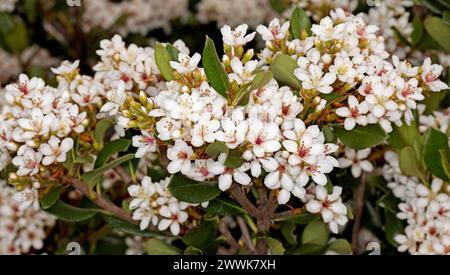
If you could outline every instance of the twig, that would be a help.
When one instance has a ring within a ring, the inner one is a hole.
[[[232,249],[237,250],[241,247],[240,246],[232,235],[223,219],[221,219],[219,223],[218,229],[222,234],[230,245]]]
[[[365,190],[367,182],[367,175],[368,174],[364,173],[361,176],[361,180],[356,193],[355,204],[355,217],[352,230],[352,251],[356,251],[358,243],[358,236],[361,224],[361,221],[364,209],[364,200]]]
[[[236,200],[248,213],[254,217],[259,218],[260,216],[260,211],[251,203],[243,192],[240,186],[235,183],[233,183],[230,189],[230,191],[233,196]]]
[[[238,216],[236,218],[238,225],[240,228],[242,234],[242,238],[246,246],[249,250],[251,254],[255,254],[255,248],[252,241],[251,237],[246,224],[242,217]]]

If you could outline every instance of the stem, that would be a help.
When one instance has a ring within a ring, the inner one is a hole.
[[[246,224],[242,217],[239,216],[235,218],[237,222],[242,234],[242,238],[248,249],[251,254],[255,254],[256,253],[255,248],[253,244],[252,239],[249,232]]]
[[[219,223],[218,229],[222,234],[230,245],[233,250],[238,250],[240,247],[236,240],[235,239],[232,235],[223,219],[221,219]]]
[[[89,198],[98,206],[105,210],[106,210],[115,216],[123,220],[133,224],[138,224],[138,222],[132,219],[131,215],[121,208],[115,205],[110,201],[103,198],[98,194],[97,194],[92,198],[89,196],[90,194],[88,187],[85,183],[75,178],[70,178],[68,181],[69,184],[78,190],[84,195]]]
[[[240,205],[251,215],[256,218],[259,218],[260,214],[260,212],[248,199],[244,193],[239,185],[235,183],[233,183],[230,189],[230,191],[233,196]]]
[[[355,201],[355,219],[353,224],[352,233],[352,251],[356,251],[358,243],[358,239],[359,231],[361,226],[361,222],[364,209],[364,199],[365,191],[367,180],[367,175],[368,174],[364,173],[361,176],[361,180],[357,190]]]

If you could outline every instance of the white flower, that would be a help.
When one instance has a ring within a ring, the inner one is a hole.
[[[239,84],[241,84],[252,80],[253,76],[253,72],[254,72],[257,66],[257,61],[255,60],[249,61],[244,64],[246,65],[243,65],[241,61],[237,57],[233,57],[230,64],[232,69],[234,73],[230,74],[229,75],[230,80],[234,80],[235,81]]]
[[[254,32],[247,35],[246,34],[248,28],[248,24],[241,24],[234,30],[232,30],[230,26],[226,25],[224,25],[221,29],[224,44],[226,44],[232,46],[241,46],[246,44],[251,41],[254,37],[256,33]]]
[[[280,137],[279,132],[279,128],[276,124],[272,123],[266,124],[260,121],[256,121],[255,123],[249,123],[249,130],[247,135],[247,139],[253,146],[253,154],[259,158],[264,157],[266,153],[273,153],[277,151],[282,147],[279,141]]]
[[[327,16],[321,20],[319,25],[316,24],[312,25],[311,30],[314,34],[318,36],[320,40],[324,41],[328,41],[334,39],[339,39],[343,37],[343,32],[345,28],[345,24],[342,23],[335,26],[331,18]]]
[[[19,211],[23,211],[28,208],[34,204],[38,203],[38,194],[36,189],[28,188],[14,194],[13,199],[14,200],[18,203],[19,203]],[[38,204],[37,207],[38,209]]]
[[[59,67],[55,68],[51,68],[51,70],[54,74],[63,76],[68,75],[74,74],[77,69],[78,71],[79,61],[79,60],[72,62],[66,60],[61,63]]]
[[[192,130],[192,138],[191,142],[193,146],[198,147],[202,146],[205,142],[210,143],[214,142],[215,140],[215,133],[217,132],[220,127],[220,123],[219,121],[215,119],[211,119],[206,116],[204,116],[195,124]]]
[[[37,135],[45,136],[49,133],[50,127],[54,121],[55,117],[52,113],[45,116],[40,109],[32,109],[31,113],[29,118],[20,118],[17,122],[24,132],[20,133],[23,135],[18,134],[12,135],[17,141],[22,142],[32,138]]]
[[[188,214],[184,211],[181,210],[179,204],[177,203],[172,203],[167,206],[163,205],[159,211],[159,214],[164,218],[159,222],[158,227],[158,229],[162,231],[165,230],[170,227],[170,231],[174,236],[178,236],[180,232],[180,224],[183,224],[188,218]]]
[[[146,176],[142,179],[141,184],[131,185],[129,186],[127,190],[131,197],[133,197],[129,205],[129,210],[133,210],[139,207],[145,207],[149,206],[150,203],[149,198],[156,192],[156,188],[150,177]]]
[[[447,89],[449,88],[448,85],[438,79],[443,69],[444,68],[440,65],[435,64],[431,65],[431,59],[427,57],[424,61],[422,68],[423,68],[423,71],[421,75],[423,81],[427,84],[431,91],[435,92]]]
[[[32,149],[23,145],[18,149],[17,156],[12,159],[12,163],[18,168],[17,172],[16,172],[18,176],[24,176],[29,175],[31,176],[37,174],[39,171],[39,165],[42,159],[42,153],[36,152]]]
[[[338,79],[343,82],[349,83],[353,83],[356,76],[357,75],[357,71],[353,68],[353,63],[348,57],[338,56],[334,59],[334,64],[329,67],[329,72],[336,74]]]
[[[64,162],[66,159],[66,155],[73,147],[74,141],[70,138],[66,138],[61,141],[58,137],[52,136],[47,143],[40,144],[39,151],[45,156],[42,160],[42,164],[47,166],[52,164],[55,162]]]
[[[196,53],[191,57],[188,55],[180,52],[178,56],[178,62],[172,61],[170,61],[170,66],[174,69],[179,73],[181,74],[185,74],[193,71],[196,69],[199,62],[201,58],[200,54]]]
[[[140,135],[133,136],[132,141],[133,146],[138,148],[138,149],[135,155],[136,158],[140,158],[144,156],[147,153],[151,152],[155,152],[157,148],[156,140],[153,135],[153,134],[147,131],[142,130]]]
[[[219,175],[218,180],[218,185],[220,190],[224,191],[228,190],[232,183],[234,178],[234,181],[242,185],[247,185],[251,183],[251,179],[246,173],[250,166],[243,165],[236,169],[230,168],[223,165],[228,155],[221,153],[218,158],[218,162],[215,162],[210,169],[215,174]]]
[[[189,174],[191,170],[191,161],[190,159],[193,154],[193,149],[182,140],[176,140],[173,147],[168,148],[167,153],[168,160],[172,161],[168,164],[167,169],[169,173],[174,174],[181,171],[185,175]]]
[[[288,21],[284,23],[280,27],[280,24],[279,19],[275,18],[270,22],[268,27],[261,25],[258,26],[256,30],[261,35],[263,40],[267,41],[284,39],[286,35],[288,32],[290,26],[290,22]]]
[[[346,148],[345,151],[345,157],[338,159],[340,168],[346,168],[351,166],[351,172],[353,177],[357,178],[361,176],[362,171],[369,172],[373,171],[373,166],[371,162],[365,159],[371,154],[371,149],[369,148],[362,150],[356,151],[352,149]]]
[[[369,106],[365,100],[359,103],[356,97],[351,94],[348,99],[348,107],[341,107],[336,110],[336,114],[342,117],[345,117],[344,125],[345,129],[349,131],[353,129],[356,124],[364,126],[368,124],[366,115],[369,110]]]
[[[298,79],[302,81],[302,88],[309,90],[316,90],[323,94],[327,94],[331,93],[334,89],[330,86],[336,81],[336,74],[332,73],[333,72],[328,72],[324,74],[320,66],[314,64],[310,64],[307,70],[300,68],[295,69],[294,74]]]
[[[151,221],[152,222],[156,219],[157,222],[157,217],[156,217],[153,209],[149,207],[142,207],[137,209],[133,212],[132,219],[140,221],[140,230],[144,230],[149,227]]]
[[[325,223],[328,223],[330,229],[333,233],[338,234],[338,225],[345,225],[348,220],[346,214],[347,216],[347,209],[345,205],[341,202],[340,196],[342,192],[342,188],[334,185],[332,194],[328,194],[326,188],[322,186],[318,185],[315,188],[315,199],[309,201],[306,205],[306,209],[313,214],[320,213]]]
[[[109,101],[105,103],[102,107],[100,111],[109,113],[110,117],[115,115],[119,112],[120,108],[124,103],[127,97],[125,93],[125,84],[123,81],[119,81],[118,86],[117,84],[117,89],[113,89],[108,92],[106,96]]]
[[[380,118],[384,116],[388,111],[394,111],[398,109],[398,105],[391,98],[395,90],[391,86],[387,87],[380,83],[376,83],[373,88],[373,93],[366,96],[366,102],[371,105],[371,112],[375,118]]]

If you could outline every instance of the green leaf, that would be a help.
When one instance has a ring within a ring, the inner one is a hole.
[[[174,79],[174,70],[170,65],[170,61],[172,61],[172,58],[167,49],[161,43],[157,43],[155,47],[155,61],[158,68],[161,74],[164,78],[166,81],[170,81]]]
[[[128,150],[128,149],[131,144],[131,140],[120,138],[122,139],[117,139],[107,143],[99,153],[95,162],[94,169],[101,167],[106,164],[107,161],[115,154],[119,152],[124,152]]]
[[[99,146],[98,150],[101,150],[99,149],[103,148],[104,140],[106,133],[110,127],[111,128],[114,125],[112,121],[107,119],[101,119],[96,125],[93,136],[94,140],[98,145]]]
[[[450,177],[450,169],[449,154],[447,150],[439,150],[440,157],[444,171],[446,174],[449,179]]]
[[[217,234],[217,224],[216,220],[210,220],[208,221],[203,221],[201,225],[190,230],[183,236],[182,241],[188,246],[192,246],[199,249],[204,250],[208,250],[215,247],[216,243],[215,239]]]
[[[78,222],[89,219],[101,211],[97,209],[91,209],[79,208],[69,205],[65,203],[60,200],[53,204],[50,208],[46,209],[46,213],[47,212],[53,215],[62,220],[70,222]]]
[[[37,4],[37,0],[25,0],[24,3],[24,5],[28,21],[32,23],[34,23],[36,20],[36,16],[38,9]]]
[[[147,253],[149,255],[179,255],[183,252],[181,250],[174,246],[170,245],[163,241],[156,238],[154,238],[147,240],[144,244],[144,249]]]
[[[345,130],[345,128],[341,126],[337,126],[333,127],[334,132],[337,137],[347,146],[353,149],[359,150],[376,146],[380,144],[387,139],[387,135],[383,129],[377,124],[372,124],[365,126],[356,126],[353,130],[349,131]]]
[[[267,237],[260,237],[260,239],[262,239],[266,241],[268,247],[271,252],[271,255],[284,255],[285,250],[281,242],[273,238]]]
[[[444,100],[448,93],[448,90],[443,90],[445,91],[435,92],[434,92],[426,96],[424,101],[426,108],[424,114],[429,115],[433,113],[433,111],[437,110],[440,106],[443,100]]]
[[[302,213],[300,214],[287,217],[279,218],[280,219],[275,219],[275,221],[284,221],[291,222],[295,224],[307,224],[313,221],[318,219],[317,216],[310,213]]]
[[[296,227],[294,223],[290,222],[282,222],[280,230],[284,238],[287,242],[288,244],[292,246],[296,246],[298,242],[296,237],[295,232]]]
[[[334,241],[328,246],[328,250],[332,250],[332,251],[336,252],[341,255],[348,255],[352,254],[352,249],[350,244],[347,240],[343,239],[338,239]]]
[[[330,143],[336,143],[337,138],[333,131],[333,130],[330,126],[326,126],[326,125],[322,127],[322,131],[325,137],[325,142]]]
[[[273,76],[273,74],[269,71],[265,72],[259,72],[255,75],[251,85],[249,91],[253,91],[261,88],[265,86],[272,80]]]
[[[411,44],[414,46],[416,46],[421,40],[423,36],[424,31],[424,27],[421,19],[419,18],[421,17],[416,16],[413,20],[412,24],[413,28],[413,30],[411,34]]]
[[[397,213],[398,209],[398,205],[400,202],[400,200],[398,198],[394,196],[392,192],[389,192],[384,195],[379,199],[378,199],[376,203],[379,207],[383,208],[387,211],[391,212],[392,213]]]
[[[423,157],[426,165],[431,173],[436,176],[446,181],[450,180],[449,179],[446,174],[442,165],[441,158],[437,157],[440,150],[449,150],[448,139],[447,135],[433,128],[429,128],[425,134],[424,138]]]
[[[328,227],[323,221],[319,220],[314,220],[308,224],[305,228],[302,234],[302,244],[312,244],[320,246],[324,246],[328,244],[329,234]]]
[[[448,53],[450,53],[450,26],[448,25],[440,18],[432,16],[428,16],[430,17],[427,17],[424,23],[425,28],[430,36]]]
[[[441,4],[435,0],[421,0],[422,4],[434,13],[438,14],[440,15],[445,7]]]
[[[417,125],[416,121],[412,121],[410,125],[408,125],[405,123],[401,126],[400,127],[396,126],[393,127],[393,131],[389,134],[389,142],[392,147],[398,150],[399,150],[406,146],[412,146],[416,140],[420,138],[420,134]]]
[[[28,46],[28,36],[27,29],[25,25],[22,21],[18,20],[15,20],[15,23],[13,28],[10,32],[6,34],[4,38],[10,49],[14,52],[18,54],[23,52]]]
[[[217,185],[217,181],[207,181],[201,182],[190,179],[178,173],[178,174],[173,175],[168,186],[169,192],[176,198],[181,201],[189,203],[200,203],[211,200],[217,197],[221,192]]]
[[[219,154],[224,153],[228,153],[229,150],[225,143],[221,142],[215,142],[210,144],[206,147],[205,151],[211,158],[216,159]]]
[[[405,174],[411,176],[420,177],[418,178],[422,179],[426,178],[417,159],[414,149],[409,146],[402,149],[399,154],[399,162],[400,168],[403,172]]]
[[[227,99],[227,92],[229,88],[229,83],[228,76],[222,64],[216,51],[215,45],[213,40],[206,36],[206,41],[205,46],[203,52],[203,65],[205,73],[209,82],[214,89],[221,95]]]
[[[288,7],[289,9],[289,5],[284,2],[286,1],[280,0],[269,0],[270,6],[271,4],[272,9],[279,13],[280,13],[284,12]]]
[[[41,201],[41,206],[43,209],[47,209],[54,205],[58,200],[60,195],[60,192],[63,186],[61,185],[55,185],[48,191],[40,201]]]
[[[301,81],[294,76],[294,70],[298,67],[296,62],[294,59],[287,55],[279,53],[275,57],[270,67],[270,71],[273,73],[273,77],[282,84],[287,85],[297,90],[301,90]]]
[[[445,10],[443,13],[442,20],[443,18],[444,23],[447,23],[445,24],[450,25],[450,10]]]
[[[203,252],[201,250],[191,246],[189,246],[184,250],[183,254],[186,255],[203,255]]]
[[[241,149],[237,148],[238,149],[231,150],[229,151],[226,159],[224,163],[225,166],[231,168],[236,169],[242,166],[243,161],[241,157],[242,155]]]
[[[128,154],[114,160],[107,164],[101,167],[83,174],[81,178],[84,182],[88,184],[91,189],[97,184],[103,174],[104,173],[134,158],[134,154]]]
[[[139,226],[134,224],[131,224],[126,221],[122,220],[111,215],[103,215],[104,220],[114,229],[121,232],[137,236],[150,237],[165,236],[159,232],[155,232],[147,230],[140,230]]]
[[[391,212],[385,211],[386,216],[385,225],[384,231],[385,231],[386,238],[390,244],[396,247],[398,246],[397,242],[395,240],[395,236],[399,235],[400,234],[404,234],[404,226],[402,222],[396,216],[396,214]]]
[[[297,249],[295,250],[290,254],[295,255],[321,255],[325,253],[327,248],[327,246],[314,244],[315,243],[309,243],[305,244],[303,244]]]
[[[210,201],[207,208],[206,207],[205,212],[210,214],[226,216],[231,215],[245,214],[246,212],[245,210],[233,201],[225,197],[219,197]]]
[[[311,35],[311,22],[309,17],[303,9],[296,7],[293,12],[291,18],[290,25],[290,29],[291,33],[295,39],[300,38],[306,38],[306,37]]]
[[[178,61],[179,50],[176,47],[169,43],[167,43],[166,48],[168,52],[170,57],[171,57],[172,61]]]

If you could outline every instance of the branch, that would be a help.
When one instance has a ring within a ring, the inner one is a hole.
[[[236,200],[248,213],[254,217],[258,218],[260,216],[260,212],[248,199],[244,193],[239,185],[235,183],[233,183],[230,189],[230,191],[232,195]]]
[[[238,250],[240,247],[236,240],[235,239],[232,235],[223,219],[221,219],[219,223],[218,229],[222,234],[230,245],[233,250]]]
[[[359,232],[361,225],[361,221],[364,209],[364,199],[365,191],[367,180],[367,175],[368,174],[364,173],[361,176],[361,180],[357,190],[355,201],[355,217],[352,230],[352,251],[356,251],[358,243],[358,238]]]
[[[256,253],[255,248],[252,241],[251,237],[246,224],[242,217],[238,216],[237,215],[236,219],[239,226],[242,234],[242,238],[247,247],[251,253],[251,254],[255,254]]]

